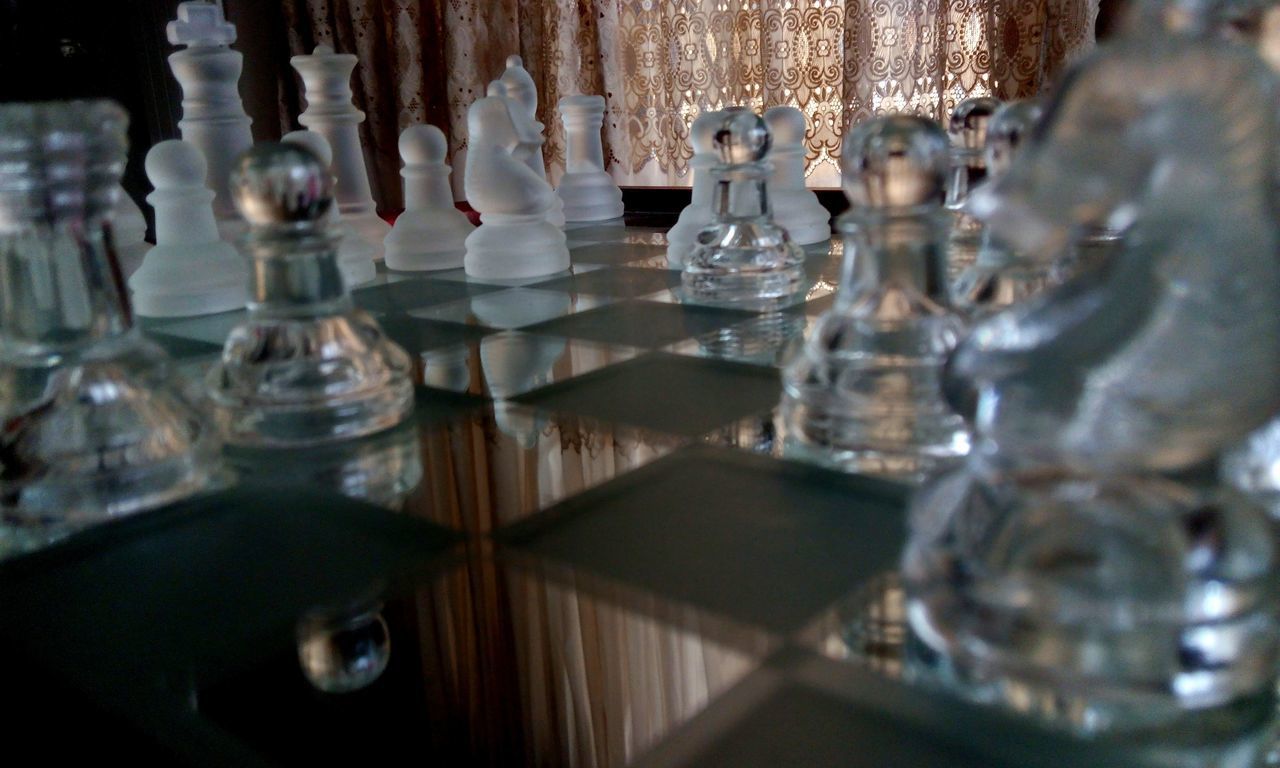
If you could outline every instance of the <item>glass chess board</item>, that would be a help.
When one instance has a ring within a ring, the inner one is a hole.
[[[89,737],[185,762],[248,765],[375,763],[460,765],[721,766],[1107,766],[1144,764],[1145,757],[1118,745],[1081,743],[998,711],[959,702],[904,675],[902,605],[894,571],[904,537],[906,487],[787,460],[777,418],[780,358],[833,299],[842,261],[838,242],[809,249],[809,290],[791,305],[761,314],[684,303],[659,230],[613,224],[569,229],[573,268],[565,274],[510,283],[470,280],[461,272],[382,274],[353,295],[415,359],[418,407],[411,423],[360,441],[305,450],[228,453],[238,478],[228,487],[169,508],[101,526],[45,551],[0,566],[0,641],[33,720],[79,712],[96,725]],[[193,382],[199,379],[239,314],[145,323]]]

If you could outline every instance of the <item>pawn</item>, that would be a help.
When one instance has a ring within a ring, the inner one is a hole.
[[[506,61],[506,69],[498,82],[503,86],[503,95],[510,100],[512,117],[520,141],[513,154],[524,161],[542,180],[547,181],[546,170],[543,152],[545,126],[537,118],[538,94],[532,76],[524,67],[520,55],[510,55]],[[562,228],[566,222],[562,201],[557,197],[547,219],[553,224]]]
[[[329,209],[328,222],[331,231],[340,235],[338,250],[339,265],[348,286],[353,287],[369,283],[376,278],[376,265],[374,260],[379,250],[377,246],[364,239],[364,235],[346,224],[338,206],[334,205]],[[297,130],[284,135],[281,141],[304,147],[320,158],[325,167],[332,169],[332,155],[330,145],[323,135],[313,130]]]
[[[112,236],[124,276],[129,277],[139,268],[146,253],[152,247],[146,240],[147,223],[144,214],[138,205],[122,186],[117,187],[117,199],[112,220]]]
[[[624,212],[622,193],[611,175],[605,170],[601,132],[606,103],[603,97],[596,95],[566,96],[559,101],[559,109],[564,126],[566,142],[566,172],[561,178],[557,193],[563,203],[566,222],[594,222],[620,218]]]
[[[713,212],[713,195],[717,185],[711,174],[711,168],[719,162],[714,143],[714,133],[722,118],[721,111],[704,111],[694,120],[690,129],[690,140],[693,151],[690,167],[692,175],[692,187],[691,202],[681,211],[677,223],[667,234],[668,247],[667,254],[669,264],[673,267],[681,267],[692,248],[698,233],[712,222]]]
[[[333,205],[331,172],[323,160],[302,146],[284,142],[259,144],[241,157],[231,175],[233,200],[250,228],[246,247],[253,264],[248,318],[234,328],[207,380],[214,413],[229,443],[236,446],[303,446],[361,437],[393,427],[411,414],[414,400],[412,364],[406,352],[385,336],[377,321],[353,305],[338,264],[336,236],[328,231],[328,211]]]
[[[463,265],[466,238],[474,229],[466,216],[454,206],[449,177],[451,168],[445,163],[447,142],[441,129],[428,125],[415,125],[404,129],[399,140],[399,149],[404,165],[401,174],[404,180],[405,211],[398,217],[384,242],[386,266],[392,270],[419,271],[456,268]]]
[[[182,140],[169,140],[155,144],[146,156],[145,170],[154,188],[146,201],[155,209],[157,244],[147,252],[140,267],[129,279],[135,312],[145,317],[172,317],[202,315],[234,310],[245,306],[248,274],[244,260],[232,245],[220,239],[212,207],[214,194],[206,185],[207,166],[204,157],[194,145]]]
[[[806,188],[804,178],[804,140],[806,128],[804,114],[797,108],[790,106],[777,106],[765,111],[764,118],[773,137],[773,146],[768,158],[774,167],[769,188],[775,221],[786,230],[794,242],[804,245],[828,242],[831,238],[830,214],[819,202],[815,193]]]
[[[953,212],[953,223],[950,237],[948,261],[949,276],[952,280],[974,263],[983,229],[981,223],[963,210],[970,191],[987,178],[987,165],[984,151],[988,126],[992,117],[1000,105],[1000,101],[990,97],[973,97],[960,102],[952,113],[948,127],[951,143],[951,168],[948,182],[946,206]]]
[[[468,126],[471,142],[464,178],[468,202],[481,213],[481,225],[466,238],[465,270],[467,275],[479,278],[518,279],[554,274],[569,269],[570,259],[564,232],[548,221],[548,214],[558,199],[548,183],[526,164],[511,155],[519,141],[508,100],[497,97],[485,97],[474,102],[468,110]]]
[[[802,290],[805,276],[803,252],[772,219],[767,186],[771,166],[763,160],[771,148],[771,137],[764,120],[747,107],[730,107],[722,111],[713,129],[713,142],[720,161],[711,170],[718,186],[716,210],[711,224],[698,233],[693,250],[685,261],[682,277],[685,298],[694,303],[747,306],[758,310],[785,303]]]

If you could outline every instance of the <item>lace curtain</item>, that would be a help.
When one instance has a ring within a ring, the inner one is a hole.
[[[621,184],[688,185],[688,127],[701,109],[739,103],[762,109],[781,104],[797,105],[808,116],[807,169],[810,186],[836,186],[841,138],[850,125],[876,112],[911,111],[941,119],[963,97],[986,94],[1012,99],[1037,93],[1053,80],[1065,63],[1093,45],[1097,0],[582,0],[283,0],[291,50],[304,53],[320,41],[360,56],[354,87],[357,105],[369,115],[363,129],[376,196],[386,208],[400,204],[396,140],[402,127],[418,122],[436,123],[449,134],[459,193],[467,140],[466,109],[502,71],[507,54],[520,53],[540,90],[539,118],[547,127],[546,158],[554,180],[563,165],[563,133],[555,106],[561,96],[597,92],[606,97],[605,145],[609,167]],[[285,90],[298,87],[292,76],[284,77]]]

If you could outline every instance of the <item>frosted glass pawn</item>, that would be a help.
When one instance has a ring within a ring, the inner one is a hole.
[[[804,114],[797,108],[790,106],[777,106],[765,111],[764,118],[773,137],[773,145],[768,157],[774,168],[769,187],[774,220],[787,231],[793,241],[802,245],[828,242],[831,238],[830,214],[819,202],[815,193],[806,187],[804,175],[804,142],[806,127]]]
[[[362,234],[348,225],[336,205],[329,207],[328,220],[329,231],[339,235],[338,254],[339,266],[349,288],[362,285],[375,280],[377,272],[374,259],[378,250],[376,245],[365,240]],[[307,130],[291,132],[282,137],[282,141],[304,147],[317,156],[326,167],[332,169],[332,156],[329,144],[318,132]]]
[[[183,115],[179,123],[182,139],[192,143],[204,157],[208,166],[209,185],[215,194],[213,208],[223,238],[231,241],[244,232],[244,225],[233,205],[228,188],[229,175],[237,157],[252,146],[251,121],[245,112],[238,89],[238,83],[243,64],[242,55],[229,47],[236,39],[236,28],[224,20],[221,6],[208,2],[183,2],[178,5],[177,18],[166,26],[169,43],[187,46],[169,56],[170,67],[183,92]]]
[[[125,277],[132,275],[141,264],[146,253],[152,246],[146,240],[147,223],[142,210],[122,186],[117,189],[117,199],[113,221],[113,240],[120,262],[122,273]]]
[[[481,215],[481,225],[467,237],[464,265],[467,276],[482,278],[517,279],[553,274],[569,269],[570,261],[564,232],[547,220],[548,212],[558,199],[548,183],[526,164],[511,155],[519,140],[507,98],[485,97],[474,102],[468,110],[468,127],[471,144],[464,176],[467,200]]]
[[[703,111],[693,122],[690,129],[690,140],[693,151],[690,167],[693,179],[691,201],[680,213],[677,223],[667,234],[668,245],[667,254],[669,265],[675,268],[683,266],[684,260],[692,249],[698,233],[712,222],[713,212],[713,198],[717,183],[709,170],[720,161],[714,145],[714,133],[722,118],[721,111]]]
[[[548,182],[543,151],[545,126],[537,118],[538,96],[536,86],[530,74],[523,66],[522,57],[512,54],[506,61],[506,69],[499,80],[505,91],[505,97],[511,101],[511,112],[519,142],[513,153],[517,158],[522,160],[542,179]],[[566,221],[563,201],[557,196],[547,219],[554,225],[563,227]]]
[[[404,182],[405,211],[397,218],[384,243],[386,265],[393,270],[415,271],[449,269],[462,266],[466,248],[465,240],[475,229],[465,215],[455,207],[449,179],[451,168],[446,164],[447,142],[441,129],[430,125],[415,125],[404,129],[399,140],[399,150],[404,166],[401,172]]]
[[[557,193],[563,202],[566,221],[571,222],[603,221],[622,217],[624,210],[621,191],[610,174],[605,170],[601,133],[606,103],[603,97],[596,95],[578,95],[561,98],[558,109],[564,126],[566,143],[566,171],[560,180]]]
[[[248,274],[245,261],[233,246],[220,238],[212,210],[213,192],[206,187],[207,168],[205,159],[193,145],[180,139],[157,143],[146,155],[145,170],[154,188],[146,200],[155,209],[157,244],[146,255],[141,266],[129,279],[134,309],[140,316],[157,317],[197,316],[234,310],[246,306]]]
[[[363,147],[359,135],[359,124],[365,120],[365,114],[354,106],[350,80],[358,60],[355,55],[335,53],[330,46],[318,45],[310,55],[293,56],[289,61],[303,80],[307,106],[298,119],[304,127],[315,131],[325,138],[331,149],[336,180],[334,191],[337,208],[349,226],[356,230],[365,241],[373,244],[375,261],[383,258],[383,240],[391,228],[377,213],[370,186]]]

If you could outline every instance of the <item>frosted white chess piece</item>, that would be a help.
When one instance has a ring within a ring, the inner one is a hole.
[[[147,252],[141,265],[129,280],[134,310],[141,316],[158,317],[192,316],[229,311],[243,307],[246,303],[248,274],[245,261],[233,246],[220,238],[212,211],[213,192],[206,187],[207,163],[196,147],[184,140],[168,140],[156,144],[146,155],[145,169],[154,189],[146,200],[155,209],[157,245]]]
[[[246,229],[231,201],[228,186],[229,176],[237,157],[252,146],[251,121],[244,110],[238,88],[243,60],[241,54],[229,47],[236,39],[236,27],[225,21],[220,5],[206,2],[183,2],[178,5],[177,18],[166,26],[169,43],[187,46],[169,56],[170,68],[183,90],[183,116],[179,123],[182,139],[191,143],[206,159],[210,187],[214,193],[213,211],[223,238],[231,241]]]
[[[399,140],[399,150],[404,166],[401,172],[404,182],[405,211],[398,217],[384,242],[386,265],[394,270],[431,270],[455,268],[463,265],[466,238],[474,229],[467,217],[454,206],[449,178],[451,169],[445,162],[447,142],[441,129],[430,125],[415,125],[404,129]]]
[[[681,211],[676,225],[667,233],[668,247],[667,255],[670,265],[677,268],[683,265],[685,258],[692,249],[697,234],[711,223],[713,215],[713,197],[717,182],[710,172],[710,168],[720,162],[713,143],[714,131],[721,122],[722,115],[720,111],[704,111],[694,120],[690,130],[690,140],[694,152],[689,166],[693,175],[691,202]]]
[[[518,145],[513,155],[522,160],[543,180],[547,180],[543,151],[545,126],[537,119],[538,94],[535,83],[518,55],[510,55],[506,61],[507,67],[499,81],[505,90],[505,97],[511,101],[511,112],[518,139]],[[549,221],[557,226],[563,226],[565,222],[563,202],[557,197],[549,214]]]
[[[474,102],[468,111],[468,126],[471,144],[464,176],[468,202],[481,213],[481,225],[467,237],[464,264],[467,274],[474,277],[514,279],[553,274],[569,269],[570,259],[563,231],[546,220],[548,212],[558,199],[548,183],[511,153],[519,141],[507,99],[487,96]]]
[[[821,204],[813,191],[806,188],[804,177],[804,140],[806,127],[804,114],[797,108],[790,106],[776,106],[764,112],[764,119],[775,140],[767,159],[774,167],[768,188],[775,222],[786,229],[794,242],[805,245],[829,241],[831,237],[830,214]]]
[[[376,277],[376,265],[374,259],[378,249],[376,245],[366,240],[363,234],[350,226],[340,212],[337,206],[330,206],[327,221],[329,231],[339,234],[338,253],[338,264],[348,287],[356,287],[373,281]],[[304,147],[317,156],[326,167],[332,169],[332,154],[330,146],[323,136],[312,130],[292,131],[282,137],[282,141]]]
[[[355,55],[335,53],[330,46],[318,45],[310,55],[292,56],[290,63],[303,79],[307,108],[299,117],[299,122],[305,127],[322,135],[330,145],[333,158],[333,171],[336,177],[335,202],[347,224],[375,247],[374,260],[383,259],[383,241],[391,227],[377,215],[368,178],[363,148],[359,136],[358,127],[366,115],[354,107],[350,80],[358,59]]]
[[[138,269],[147,251],[153,246],[145,241],[147,226],[145,216],[138,205],[122,186],[118,185],[117,198],[112,221],[112,237],[124,276],[128,277]]]
[[[602,221],[621,217],[624,212],[621,191],[609,173],[605,170],[601,132],[606,103],[603,97],[596,95],[578,95],[563,97],[558,104],[565,131],[566,143],[566,172],[561,178],[556,192],[563,202],[565,218],[568,222]]]

